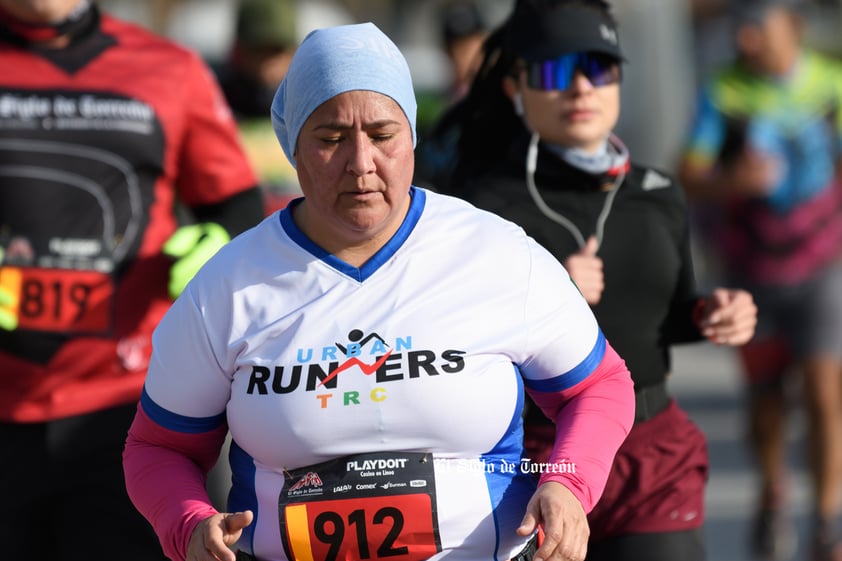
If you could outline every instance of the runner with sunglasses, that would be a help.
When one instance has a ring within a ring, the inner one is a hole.
[[[484,62],[467,98],[446,119],[460,135],[457,165],[451,181],[442,188],[516,222],[563,263],[630,368],[636,389],[636,422],[615,460],[602,499],[588,515],[591,535],[587,559],[697,561],[705,557],[702,533],[708,461],[705,437],[670,395],[665,384],[670,371],[670,345],[707,339],[717,344],[740,345],[752,338],[757,312],[750,293],[720,288],[705,297],[696,292],[688,235],[688,215],[681,188],[666,173],[631,163],[625,145],[611,132],[619,117],[623,56],[609,4],[596,0],[518,0],[511,15],[486,43]],[[553,425],[533,406],[527,413],[525,428],[526,448],[533,461],[541,462],[552,445]]]

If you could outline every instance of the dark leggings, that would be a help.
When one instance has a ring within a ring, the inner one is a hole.
[[[704,561],[705,553],[702,528],[690,530],[673,532],[632,534],[612,537],[595,542],[589,543],[586,561],[635,561],[643,559],[650,561]]]

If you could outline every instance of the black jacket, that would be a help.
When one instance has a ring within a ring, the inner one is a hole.
[[[640,388],[665,381],[670,369],[669,345],[700,340],[701,336],[690,318],[697,299],[690,248],[687,208],[683,190],[670,177],[656,170],[632,165],[619,187],[604,227],[604,238],[597,254],[604,262],[605,288],[601,300],[593,309],[607,339],[627,363],[636,386]],[[480,207],[496,213],[518,224],[562,262],[579,248],[574,236],[565,228],[543,214],[527,191],[525,164],[529,137],[525,134],[513,144],[507,158],[490,166],[459,187],[460,196]],[[571,166],[552,153],[540,146],[534,179],[540,194],[550,208],[572,221],[586,238],[595,233],[596,223],[608,195],[604,187],[607,178],[586,173]]]

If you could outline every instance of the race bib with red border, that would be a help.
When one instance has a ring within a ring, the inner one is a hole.
[[[3,267],[4,271],[8,269],[15,269],[18,286],[17,311],[19,315],[19,328],[46,332],[100,334],[108,332],[111,326],[114,290],[114,285],[111,275],[96,271],[34,268],[30,267]]]
[[[298,561],[424,561],[442,550],[436,513],[435,479],[432,454],[397,452],[353,455],[286,472],[286,482],[279,498],[279,515],[282,541],[288,559]]]

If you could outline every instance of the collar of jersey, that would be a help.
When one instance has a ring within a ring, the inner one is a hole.
[[[283,229],[294,242],[317,258],[338,271],[360,282],[364,281],[373,274],[397,252],[407,239],[417,224],[422,214],[426,200],[426,192],[411,185],[410,190],[411,203],[410,207],[399,229],[385,245],[379,250],[360,268],[354,267],[332,255],[305,236],[295,224],[292,215],[292,209],[303,201],[303,198],[296,199],[280,212],[280,219]]]

